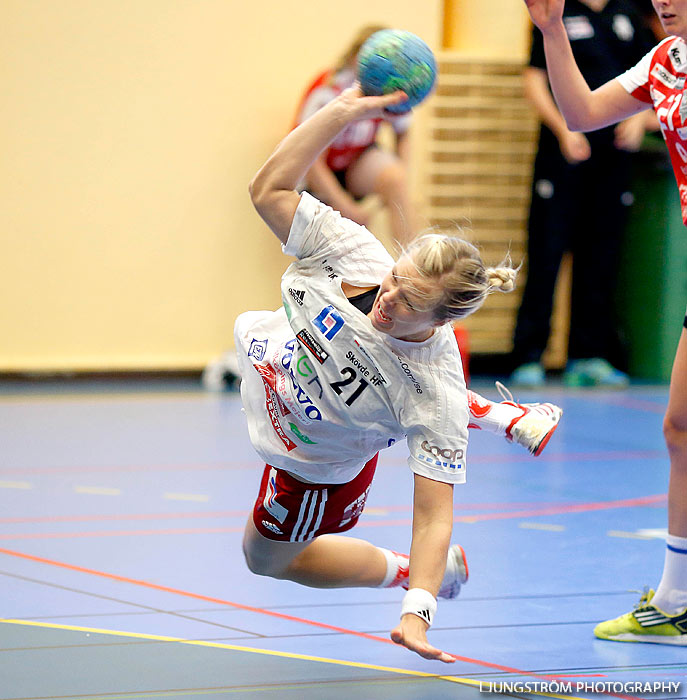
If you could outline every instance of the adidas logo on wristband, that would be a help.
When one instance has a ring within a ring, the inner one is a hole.
[[[433,619],[437,609],[437,602],[434,596],[429,592],[420,588],[411,588],[406,594],[403,599],[401,611],[401,617],[407,614],[412,614],[421,618],[431,627]]]

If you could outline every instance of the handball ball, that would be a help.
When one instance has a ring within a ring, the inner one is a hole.
[[[363,93],[367,95],[384,95],[401,89],[407,94],[409,99],[399,104],[387,107],[387,111],[394,113],[405,113],[425,99],[434,86],[437,70],[435,57],[426,43],[413,33],[401,30],[387,29],[376,32],[368,38],[358,53],[358,77]]]

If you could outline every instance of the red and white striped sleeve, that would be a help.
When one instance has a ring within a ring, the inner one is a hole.
[[[652,59],[658,47],[655,47],[639,61],[636,65],[617,77],[617,79],[625,90],[638,100],[652,104],[652,99],[650,95],[650,72]]]

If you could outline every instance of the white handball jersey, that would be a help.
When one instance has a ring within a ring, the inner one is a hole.
[[[243,313],[235,323],[235,336],[242,377],[241,391],[252,445],[267,463],[313,483],[344,483],[352,480],[375,453],[406,436],[410,454],[408,463],[413,472],[438,481],[453,483],[465,482],[468,414],[466,389],[457,343],[449,323],[439,328],[424,342],[405,342],[376,331],[367,316],[352,305],[341,290],[341,282],[360,287],[378,285],[395,263],[382,245],[368,230],[345,218],[310,195],[303,192],[283,251],[298,258],[282,276],[283,307],[276,312],[262,311]]]

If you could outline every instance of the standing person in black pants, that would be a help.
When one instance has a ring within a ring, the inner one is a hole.
[[[624,386],[629,378],[610,364],[608,360],[613,340],[613,297],[619,252],[629,207],[634,199],[630,190],[631,153],[639,149],[647,121],[646,114],[637,115],[616,126],[585,134],[569,131],[549,89],[541,31],[535,28],[529,65],[524,71],[525,93],[542,122],[534,170],[528,235],[528,275],[514,336],[512,383],[533,387],[544,383],[544,372],[539,361],[548,341],[555,283],[563,254],[571,250],[573,257],[573,275],[568,363],[564,376],[565,384],[572,386]],[[566,0],[563,21],[577,64],[592,90],[636,63],[653,46],[653,39],[640,14],[630,0]]]

